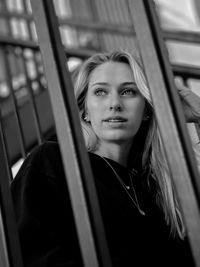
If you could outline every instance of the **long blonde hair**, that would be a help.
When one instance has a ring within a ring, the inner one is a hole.
[[[176,198],[174,189],[162,142],[157,123],[155,118],[151,95],[144,73],[142,66],[138,58],[131,53],[124,50],[120,50],[109,53],[102,53],[96,54],[84,62],[80,69],[75,82],[75,95],[77,100],[84,137],[88,151],[95,151],[98,143],[98,139],[89,123],[85,121],[85,100],[87,93],[90,76],[92,71],[98,66],[108,61],[125,63],[129,65],[133,73],[135,81],[140,92],[144,98],[146,103],[146,112],[149,117],[147,121],[142,122],[139,130],[135,137],[134,136],[134,143],[138,144],[138,151],[137,155],[130,155],[130,162],[134,156],[134,161],[136,160],[140,161],[142,171],[147,179],[147,184],[151,185],[151,181],[156,182],[156,198],[158,206],[162,209],[166,222],[171,228],[171,234],[174,236],[178,235],[180,238],[184,238],[184,226],[178,203]],[[136,138],[140,142],[135,142]],[[135,152],[135,146],[134,148],[134,154]]]

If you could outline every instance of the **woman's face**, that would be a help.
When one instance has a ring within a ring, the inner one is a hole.
[[[102,64],[93,70],[90,76],[87,95],[86,98],[86,111],[88,115],[88,118],[94,131],[100,140],[100,144],[103,142],[110,142],[121,143],[129,141],[132,141],[139,128],[143,118],[145,106],[145,100],[137,88],[132,71],[128,64],[115,62],[110,61]]]

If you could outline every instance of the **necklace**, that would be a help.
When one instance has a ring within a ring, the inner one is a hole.
[[[112,166],[104,157],[100,156],[107,164],[112,170],[115,175],[117,179],[124,189],[129,197],[131,199],[133,203],[136,207],[141,215],[145,216],[145,213],[140,207],[137,197],[134,187],[131,175],[130,174],[129,172],[129,176],[131,187],[126,185],[120,177]],[[134,198],[131,195],[129,191],[130,189],[131,191],[131,188],[134,196]],[[133,199],[135,198],[135,200]]]

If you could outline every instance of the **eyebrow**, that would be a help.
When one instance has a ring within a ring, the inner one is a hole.
[[[120,85],[132,85],[136,86],[136,83],[134,82],[125,82]]]
[[[110,83],[102,82],[98,82],[93,84],[90,86],[101,85],[108,85]]]
[[[124,86],[125,84],[125,86],[129,85],[133,85],[136,86],[136,83],[134,82],[123,82],[125,83],[121,83],[120,86]],[[109,83],[103,82],[98,82],[93,84],[90,86],[103,85],[109,85]]]

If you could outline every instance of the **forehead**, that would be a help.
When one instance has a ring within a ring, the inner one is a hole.
[[[99,83],[103,82],[107,83],[111,83],[115,82],[116,83],[133,82],[134,80],[134,76],[132,71],[129,65],[125,63],[116,62],[110,61],[112,62],[107,62],[100,65],[94,69],[91,73],[89,80],[89,85],[91,85],[95,83]]]

